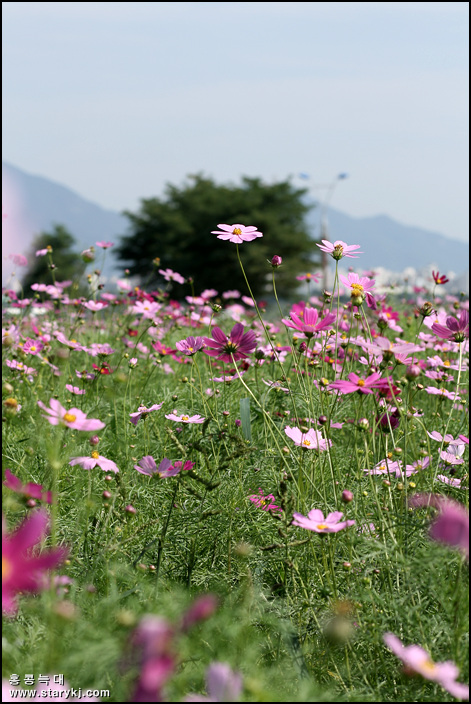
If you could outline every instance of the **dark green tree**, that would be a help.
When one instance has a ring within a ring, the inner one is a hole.
[[[41,283],[52,284],[55,280],[59,281],[72,280],[75,284],[71,295],[77,295],[85,290],[84,282],[79,282],[86,267],[79,254],[73,249],[76,243],[72,234],[63,225],[55,224],[51,232],[41,232],[35,238],[31,246],[31,253],[29,259],[31,263],[22,280],[22,284],[25,295],[30,295],[34,293],[30,288],[33,283]],[[47,255],[36,257],[34,252],[51,247],[51,256]],[[53,267],[51,270],[51,258]]]
[[[219,223],[253,225],[264,234],[262,238],[240,245],[241,258],[254,295],[258,298],[267,294],[271,277],[271,266],[266,262],[276,255],[283,257],[283,266],[276,271],[277,287],[280,295],[287,295],[300,284],[294,278],[301,272],[311,271],[315,261],[319,261],[318,249],[309,235],[305,220],[309,208],[303,200],[305,189],[297,189],[288,181],[265,185],[260,179],[244,177],[238,186],[216,184],[213,180],[199,174],[190,176],[182,188],[167,184],[164,198],[143,199],[138,213],[126,211],[125,216],[130,220],[130,233],[123,237],[117,251],[118,258],[129,268],[131,274],[139,276],[142,285],[155,285],[164,281],[158,273],[158,268],[169,268],[194,281],[196,295],[206,288],[214,288],[221,292],[236,288],[246,295],[247,287],[237,260],[235,244],[220,240],[210,232],[216,230]],[[171,295],[177,297],[189,294],[188,286],[174,286]],[[160,258],[160,267],[153,266],[154,258]]]

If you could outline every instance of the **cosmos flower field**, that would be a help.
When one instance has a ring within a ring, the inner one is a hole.
[[[469,300],[447,294],[447,276],[435,271],[428,287],[378,292],[373,273],[361,270],[361,245],[323,241],[318,246],[336,265],[333,290],[313,293],[320,274],[314,271],[299,277],[299,296],[293,301],[279,300],[275,283],[284,252],[275,253],[267,265],[267,301],[254,299],[248,278],[245,291],[194,290],[180,273],[160,268],[160,287],[149,290],[137,287],[125,273],[114,287],[101,285],[99,275],[88,275],[89,297],[74,299],[72,283],[55,278],[51,248],[36,252],[51,262],[51,284],[36,284],[32,299],[8,288],[3,290],[3,700],[150,701],[452,701],[468,699],[469,456],[468,405]],[[220,224],[209,236],[224,240],[235,265],[243,267],[244,249],[263,234],[255,226]],[[103,256],[113,243],[97,242]]]

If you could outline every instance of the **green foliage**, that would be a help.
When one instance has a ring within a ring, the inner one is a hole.
[[[86,265],[73,249],[75,245],[75,239],[65,226],[56,223],[51,232],[42,232],[33,240],[29,259],[32,263],[23,278],[22,283],[25,295],[30,295],[34,292],[30,288],[33,283],[53,284],[55,280],[61,281],[70,280],[77,282],[84,273]],[[51,246],[51,254],[38,257],[34,256],[37,250],[45,249]],[[78,294],[78,282],[74,294]]]
[[[212,233],[219,223],[253,225],[263,233],[262,237],[240,248],[247,276],[255,297],[263,296],[271,279],[271,267],[267,262],[276,254],[283,258],[283,265],[277,272],[277,285],[279,294],[286,295],[297,287],[296,274],[310,270],[317,254],[317,249],[309,235],[304,219],[310,208],[301,201],[305,190],[294,188],[289,180],[269,185],[256,178],[243,177],[241,186],[219,185],[212,180],[195,174],[183,188],[168,184],[164,198],[143,199],[140,211],[136,213],[124,212],[130,222],[131,233],[125,237],[117,251],[119,258],[129,266],[131,273],[138,276],[147,283],[163,282],[152,262],[155,257],[160,258],[161,268],[169,268],[194,280],[197,294],[206,288],[216,288],[220,293],[231,287],[247,295],[247,286],[236,260],[234,244],[220,240]],[[172,298],[189,294],[188,288],[177,286],[172,291]]]

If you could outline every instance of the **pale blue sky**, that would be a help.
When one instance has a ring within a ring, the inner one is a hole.
[[[385,213],[405,223],[431,229],[457,239],[468,239],[468,2],[3,2],[3,158],[15,166],[69,186],[85,197],[114,210],[137,209],[140,198],[163,194],[166,181],[181,185],[188,173],[202,172],[220,182],[238,182],[242,175],[257,176],[269,181],[291,177],[297,185],[312,185],[313,195],[324,196],[314,185],[331,182],[340,171],[349,173],[349,179],[338,183],[331,205],[355,217]],[[307,183],[295,178],[301,171],[312,175]]]

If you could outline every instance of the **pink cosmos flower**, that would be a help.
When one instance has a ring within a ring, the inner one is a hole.
[[[108,304],[98,301],[98,302],[91,300],[84,303],[83,306],[92,312],[98,312],[108,307]]]
[[[453,401],[457,401],[461,400],[460,397],[456,395],[456,392],[451,392],[444,388],[430,387],[425,387],[425,391],[430,395],[435,395],[443,397]]]
[[[356,374],[352,372],[348,375],[348,380],[341,380],[335,381],[329,384],[329,388],[336,389],[343,394],[358,392],[365,394],[372,394],[374,389],[380,388],[384,388],[388,386],[388,379],[381,378],[381,374],[376,372],[364,379],[361,378]]]
[[[462,480],[458,478],[454,477],[448,477],[444,475],[438,474],[436,478],[437,479],[442,482],[447,484],[455,488],[463,489],[467,489],[468,487],[461,486],[462,482]]]
[[[51,398],[49,403],[50,408],[40,401],[37,402],[39,407],[48,415],[42,415],[53,425],[57,425],[62,424],[69,428],[82,431],[95,431],[100,430],[105,427],[105,423],[97,419],[87,419],[87,416],[80,409],[74,408],[67,410],[55,399]]]
[[[241,224],[235,224],[231,225],[225,224],[217,224],[221,231],[212,231],[211,234],[218,234],[218,239],[227,240],[233,243],[240,244],[246,241],[251,241],[264,235],[260,232],[258,232],[256,227],[252,226],[247,227]]]
[[[158,410],[162,407],[163,403],[159,404],[155,404],[148,408],[144,406],[139,406],[138,411],[130,414],[131,423],[137,426],[138,421],[142,418],[145,419],[150,412]]]
[[[351,301],[353,305],[359,306],[365,299],[369,308],[376,309],[376,302],[372,294],[373,289],[375,284],[375,280],[372,280],[367,277],[359,277],[355,272],[350,272],[347,277],[340,275],[340,279],[345,286],[351,291]]]
[[[431,326],[432,331],[439,337],[443,339],[452,339],[458,343],[463,342],[465,338],[469,338],[469,312],[466,310],[462,310],[458,320],[452,316],[446,317],[446,326],[436,323]]]
[[[186,695],[184,702],[238,702],[242,691],[242,678],[241,674],[232,670],[228,664],[219,662],[213,662],[208,668],[206,674],[206,686],[209,697],[193,694]]]
[[[50,251],[48,248],[44,248],[36,251],[35,254],[36,257],[43,256],[45,256]]]
[[[228,290],[222,293],[222,297],[224,300],[231,299],[240,298],[241,294],[238,290]]]
[[[25,354],[37,355],[44,348],[44,344],[40,340],[36,340],[29,338],[27,338],[23,345],[22,349]]]
[[[79,389],[81,388],[74,386],[70,384],[66,384],[65,388],[70,393],[76,395],[83,395],[87,392],[83,389]]]
[[[307,517],[298,513],[293,513],[293,519],[292,524],[318,533],[334,533],[351,526],[355,524],[354,520],[341,521],[343,514],[342,512],[335,512],[329,513],[325,519],[323,513],[320,509],[314,509],[309,512]]]
[[[6,364],[9,368],[19,372],[26,375],[36,374],[38,371],[34,368],[26,367],[23,363],[16,360],[11,360],[7,359]]]
[[[16,594],[25,591],[36,592],[41,589],[44,571],[58,566],[67,556],[69,550],[65,547],[59,547],[43,551],[42,554],[33,553],[33,546],[40,543],[48,533],[49,516],[45,510],[39,509],[30,514],[14,532],[9,534],[6,529],[6,521],[2,519],[2,610],[9,615],[13,615],[17,612]]]
[[[159,269],[159,274],[161,274],[166,281],[171,282],[175,282],[181,284],[185,284],[185,278],[178,273],[173,271],[173,270],[168,268],[164,270]]]
[[[344,242],[339,240],[332,243],[326,240],[322,240],[322,244],[315,243],[323,252],[331,255],[337,261],[344,257],[351,258],[358,258],[356,254],[361,254],[364,252],[356,252],[361,245],[348,245]],[[353,255],[352,252],[355,252]]]
[[[336,313],[327,313],[325,317],[321,319],[316,308],[306,308],[305,307],[302,317],[293,312],[290,313],[291,320],[282,319],[282,323],[291,328],[304,333],[307,338],[309,339],[316,333],[329,327],[333,323],[336,318]]]
[[[191,356],[195,354],[205,346],[204,338],[200,337],[196,337],[190,336],[185,339],[177,342],[176,342],[175,346],[177,350],[188,356]]]
[[[22,495],[26,500],[33,499],[46,502],[51,505],[52,501],[52,491],[44,491],[42,485],[31,482],[25,485],[7,468],[5,471],[5,479],[3,483],[6,487],[18,494]]]
[[[72,458],[68,465],[72,466],[79,465],[84,469],[89,470],[99,466],[104,472],[114,472],[115,474],[119,472],[117,465],[112,461],[100,455],[97,451],[93,451],[90,457],[86,456]]]
[[[101,248],[106,249],[110,248],[115,245],[113,244],[115,243],[103,241],[99,241],[95,243],[95,245]]]
[[[461,503],[447,497],[435,494],[420,493],[413,496],[409,501],[409,505],[413,508],[426,507],[431,506],[438,509],[439,513],[431,525],[429,531],[430,537],[435,540],[459,549],[464,553],[467,559],[469,559],[469,514],[467,509]],[[443,482],[443,477],[439,475]]]
[[[195,463],[186,460],[184,464],[180,461],[176,461],[172,463],[169,459],[165,458],[161,461],[158,468],[153,457],[151,456],[144,456],[137,465],[133,467],[139,472],[148,476],[153,476],[157,474],[162,478],[172,477],[177,475],[182,471],[186,471],[192,469]]]
[[[197,424],[205,422],[205,418],[198,415],[189,416],[184,414],[179,416],[173,413],[164,416],[168,419],[174,421],[183,423],[188,424],[196,423]]]
[[[9,254],[9,259],[13,261],[13,263],[17,266],[25,267],[28,266],[28,261],[26,257],[24,255],[20,254]]]
[[[397,477],[402,477],[403,475],[402,464],[398,461],[393,461],[385,459],[377,463],[374,468],[370,469],[363,469],[364,472],[372,475],[376,475],[389,474],[394,475]]]
[[[442,450],[440,453],[440,457],[444,464],[444,466],[460,465],[464,463],[464,459],[460,458],[453,453]]]
[[[459,674],[459,670],[453,662],[449,661],[438,663],[434,663],[427,652],[418,645],[412,645],[405,647],[397,636],[392,633],[384,633],[383,638],[386,645],[403,663],[407,673],[414,674],[418,674],[427,679],[440,685],[453,696],[460,699],[466,699],[469,695],[469,687],[455,681]]]
[[[432,276],[435,283],[435,284],[439,285],[443,285],[449,282],[449,280],[444,274],[440,275],[439,272],[432,271]]]
[[[228,362],[237,361],[245,358],[255,350],[256,346],[256,337],[254,332],[250,330],[244,334],[244,326],[240,323],[236,323],[232,329],[229,339],[217,325],[211,331],[211,338],[205,337],[203,342],[211,349],[205,349],[204,353],[223,361]]]
[[[332,446],[331,440],[325,440],[319,431],[311,428],[304,434],[299,428],[295,427],[286,426],[284,430],[285,434],[298,446],[305,448],[321,451],[326,451],[328,446]]]
[[[315,283],[318,283],[320,279],[320,274],[316,273],[317,274],[307,273],[305,274],[296,276],[296,279],[300,281],[305,281],[303,280],[312,281]]]
[[[281,508],[275,504],[270,502],[275,500],[274,495],[270,494],[265,496],[263,491],[260,487],[258,494],[251,495],[247,498],[252,502],[258,507],[265,511],[272,510],[281,511]]]

